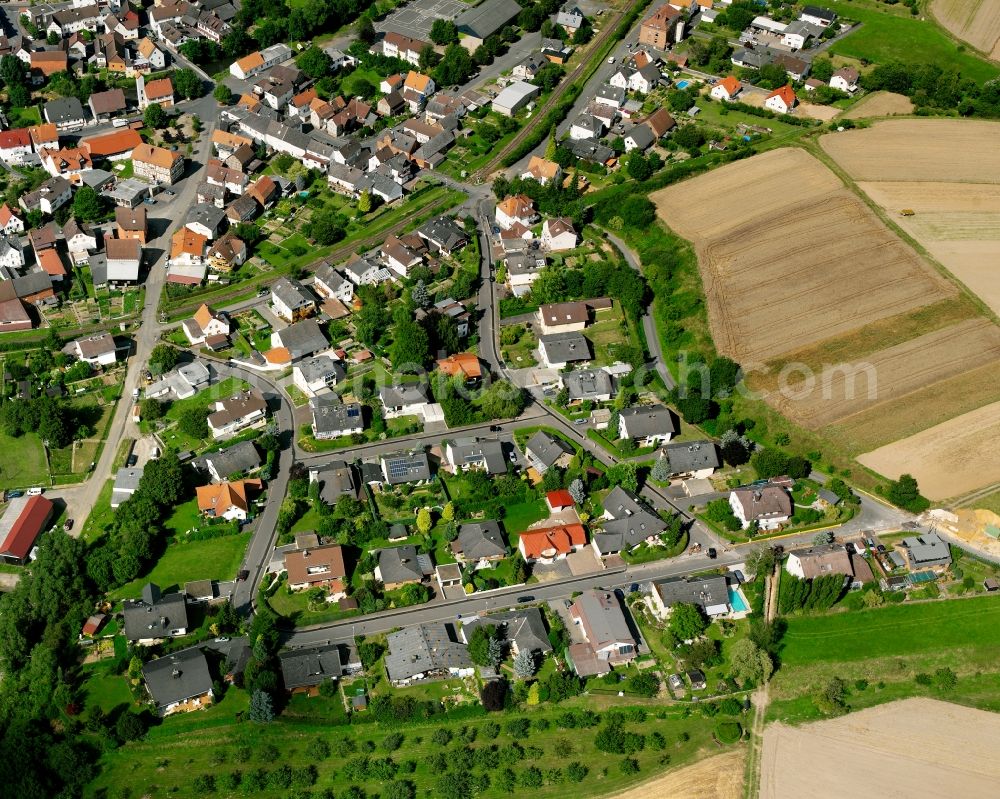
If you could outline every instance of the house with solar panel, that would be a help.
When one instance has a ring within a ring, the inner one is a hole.
[[[430,464],[426,452],[420,451],[409,453],[402,453],[384,456],[380,460],[382,473],[385,483],[392,486],[408,483],[426,483],[432,479]]]

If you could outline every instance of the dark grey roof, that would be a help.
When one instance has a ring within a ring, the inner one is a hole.
[[[632,438],[641,438],[669,433],[674,434],[678,432],[678,427],[674,413],[663,405],[652,405],[626,408],[621,410],[620,419],[625,422],[628,436]]]
[[[619,600],[613,592],[597,589],[587,589],[574,601],[574,608],[589,628],[589,643],[594,650],[613,642],[634,642],[634,638]]]
[[[705,609],[711,606],[725,605],[729,603],[728,582],[726,575],[709,575],[698,577],[676,577],[653,583],[653,589],[660,597],[665,606],[670,607],[678,603],[693,604]]]
[[[664,448],[672,474],[691,472],[706,468],[718,468],[721,462],[719,456],[718,449],[713,441],[697,441],[668,444]]]
[[[603,123],[591,114],[587,113],[582,113],[573,122],[573,127],[578,127],[591,133],[592,137],[597,137],[603,130]]]
[[[459,32],[475,36],[480,39],[484,39],[497,32],[520,14],[521,6],[514,0],[486,0],[483,3],[460,14],[454,21]]]
[[[299,282],[283,276],[271,286],[271,292],[273,296],[279,299],[290,308],[294,309],[316,303],[315,300],[309,291]]]
[[[214,205],[205,203],[197,203],[189,208],[186,218],[185,224],[191,224],[198,223],[213,231],[217,231],[225,218],[226,214],[224,209],[219,208]]]
[[[829,9],[808,5],[801,10],[801,14],[823,19],[832,22],[837,18],[837,14]]]
[[[284,685],[287,690],[318,685],[324,681],[340,677],[343,671],[339,653],[339,645],[330,644],[323,646],[292,650],[280,653],[279,657]]]
[[[71,122],[77,120],[82,120],[84,117],[84,111],[80,100],[75,97],[70,97],[66,98],[59,98],[45,103],[44,108],[45,117],[50,122],[58,124]]]
[[[387,638],[388,652],[385,657],[385,668],[391,681],[407,680],[419,674],[433,674],[453,669],[464,669],[473,667],[466,646],[459,641],[453,624],[444,622],[435,622],[408,628],[389,634]]]
[[[343,461],[334,461],[324,465],[310,468],[310,480],[318,482],[320,486],[320,498],[329,505],[334,505],[341,496],[350,496],[356,498],[358,494],[358,483],[354,467]]]
[[[191,647],[159,658],[143,665],[143,674],[148,690],[159,708],[205,694],[212,690],[212,680],[205,654],[200,647]]]
[[[459,467],[475,466],[479,467],[484,466],[486,471],[491,474],[506,474],[507,466],[501,443],[497,440],[491,439],[459,438],[447,443],[454,466]]]
[[[387,386],[383,386],[380,390],[380,399],[386,408],[404,407],[410,405],[431,402],[428,384],[421,382]]]
[[[553,437],[541,430],[535,433],[526,443],[525,450],[547,467],[552,466],[563,454],[573,454],[573,448],[560,438]]]
[[[768,51],[760,51],[740,48],[733,52],[731,59],[734,64],[741,65],[752,68],[759,68],[771,60]]]
[[[658,535],[666,529],[666,525],[659,515],[634,493],[619,486],[615,486],[604,499],[603,504],[606,514],[612,518],[603,522],[603,534],[594,536],[602,553],[616,552],[635,547],[649,537]]]
[[[540,336],[538,339],[540,347],[544,348],[547,359],[550,363],[564,363],[589,360],[591,356],[589,342],[581,332],[571,331]]]
[[[422,580],[425,575],[424,571],[418,560],[418,552],[412,544],[380,550],[378,554],[378,564],[382,582],[388,584],[409,582]]]
[[[575,156],[592,163],[604,164],[614,156],[614,152],[611,148],[592,141],[588,139],[582,140],[569,140],[563,143]]]
[[[644,150],[653,144],[655,138],[649,127],[644,124],[637,124],[625,134],[626,138],[632,140],[638,149]]]
[[[569,398],[575,400],[595,399],[613,393],[613,382],[611,376],[602,369],[588,369],[571,372],[562,376],[563,382],[568,392]]]
[[[223,480],[238,472],[248,472],[258,468],[262,465],[262,460],[259,452],[252,441],[243,441],[217,452],[210,453],[195,461],[194,465],[199,468],[210,468]]]
[[[142,600],[125,600],[123,607],[126,637],[129,641],[168,637],[171,630],[187,627],[188,621],[184,594],[177,593],[161,595],[159,587],[154,584],[149,584],[144,588]]]
[[[548,639],[548,634],[540,609],[536,607],[527,607],[521,609],[472,618],[463,624],[462,632],[464,640],[468,641],[477,625],[494,624],[507,641],[515,645],[518,651],[539,652],[543,653],[552,651],[552,647]]]
[[[322,355],[308,358],[297,364],[295,368],[301,372],[305,380],[310,383],[319,380],[334,384],[342,382],[346,376],[346,371],[342,365],[329,356]]]
[[[361,407],[359,403],[342,403],[338,395],[331,393],[311,398],[309,404],[316,436],[344,434],[355,429],[364,427]]]
[[[913,565],[943,565],[951,562],[951,558],[949,545],[936,533],[924,533],[919,536],[909,537],[902,540],[902,545],[908,552],[910,560]]]
[[[317,319],[306,319],[294,323],[276,333],[281,346],[287,348],[293,360],[330,348],[330,344],[320,328]]]
[[[417,229],[418,235],[447,252],[452,250],[468,242],[468,237],[463,228],[457,224],[455,220],[448,216],[443,215],[433,218]]]
[[[501,557],[506,555],[506,548],[502,532],[497,521],[490,520],[460,525],[458,537],[451,547],[457,553],[461,553],[468,562],[484,558]]]
[[[382,457],[381,462],[384,476],[387,482],[391,485],[427,480],[431,478],[430,466],[426,452],[420,451],[412,453],[401,453]]]

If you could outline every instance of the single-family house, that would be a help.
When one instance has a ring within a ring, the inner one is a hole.
[[[603,501],[604,512],[601,531],[592,534],[592,545],[598,555],[604,557],[633,549],[644,543],[657,544],[667,525],[647,503],[634,493],[620,486],[614,486]]]
[[[713,441],[700,440],[670,444],[663,447],[661,457],[666,458],[669,468],[671,478],[692,479],[705,479],[712,475],[721,464],[718,448]]]
[[[184,172],[184,157],[180,152],[144,143],[133,149],[131,157],[134,174],[155,183],[171,186],[182,177]]]
[[[312,294],[299,282],[282,276],[271,288],[271,304],[274,311],[281,318],[289,322],[295,322],[313,315],[316,308],[316,301]]]
[[[784,568],[788,573],[800,579],[814,579],[833,574],[843,575],[846,582],[853,588],[859,588],[866,583],[873,581],[874,576],[870,566],[863,557],[853,552],[853,548],[842,544],[829,543],[790,551]]]
[[[566,468],[575,454],[572,446],[561,438],[553,436],[543,431],[538,431],[525,443],[525,455],[530,467],[540,474],[544,474],[550,467]]]
[[[388,679],[394,686],[404,686],[414,682],[436,678],[473,676],[475,668],[468,654],[467,647],[459,641],[454,625],[449,622],[433,622],[403,629],[389,634],[387,638],[388,649],[384,662]]]
[[[650,599],[653,606],[661,617],[667,615],[676,604],[694,605],[702,609],[708,617],[726,616],[731,610],[728,579],[725,575],[717,574],[692,577],[675,577],[651,583]]]
[[[287,348],[291,360],[295,361],[325,350],[329,348],[329,342],[323,333],[316,319],[304,319],[281,329],[275,330],[271,335],[271,342],[272,348]]]
[[[278,654],[282,675],[282,680],[285,690],[293,694],[302,693],[312,695],[318,692],[319,686],[326,682],[338,679],[344,672],[344,667],[341,661],[339,645],[335,644],[326,644],[317,646],[290,650]]]
[[[413,544],[383,549],[378,551],[378,564],[375,570],[375,579],[383,583],[386,590],[395,590],[405,585],[422,582],[432,571],[430,555],[419,555],[416,548]]]
[[[619,418],[619,438],[634,440],[641,447],[659,446],[668,442],[679,432],[678,420],[671,410],[662,405],[652,405],[626,408],[621,410]]]
[[[496,627],[495,631],[507,644],[512,655],[516,657],[521,652],[527,652],[536,655],[543,655],[552,651],[552,646],[548,639],[548,634],[541,610],[536,607],[529,606],[486,616],[475,616],[463,622],[462,631],[463,640],[468,644],[476,627],[487,624]]]
[[[128,641],[144,645],[152,645],[168,638],[177,637],[187,634],[188,620],[185,595],[181,593],[162,594],[158,585],[149,582],[142,588],[140,599],[126,599],[123,604],[125,636]]]
[[[538,337],[538,345],[542,363],[548,368],[560,369],[571,363],[585,362],[591,359],[590,343],[581,332],[561,332],[556,334],[542,335]]]
[[[586,531],[582,524],[576,523],[565,524],[527,530],[519,534],[518,549],[526,562],[551,563],[562,559],[586,546]]]
[[[950,545],[935,532],[904,538],[899,544],[906,560],[908,568],[912,570],[926,568],[948,567],[951,563]]]
[[[533,155],[529,160],[528,166],[525,171],[521,176],[522,179],[533,179],[542,185],[558,181],[562,175],[561,167],[553,161]]]
[[[381,469],[384,482],[390,485],[397,485],[407,483],[424,483],[430,481],[432,477],[429,460],[425,451],[419,451],[382,456],[380,460]]]
[[[583,113],[574,120],[570,128],[569,135],[572,140],[598,140],[603,134],[605,126],[603,121],[588,113]]]
[[[222,312],[216,313],[208,305],[203,303],[194,314],[193,318],[186,320],[181,324],[187,338],[192,345],[197,345],[205,343],[206,339],[218,336],[229,337],[231,326],[228,316]]]
[[[336,460],[323,465],[309,467],[309,482],[318,484],[320,500],[331,506],[335,506],[341,497],[346,496],[357,499],[359,495],[360,486],[354,467],[342,460]]]
[[[106,239],[105,244],[105,254],[107,265],[106,279],[110,283],[117,284],[138,282],[142,258],[142,245],[137,239]]]
[[[115,207],[115,232],[117,238],[138,240],[143,245],[147,243],[148,229],[148,222],[146,209],[142,206],[131,208]]]
[[[358,435],[364,432],[364,421],[361,405],[355,402],[343,403],[335,392],[312,396],[309,401],[312,423],[312,435],[318,440],[329,440],[349,435]]]
[[[284,553],[284,567],[287,573],[287,582],[290,590],[296,591],[319,587],[327,590],[332,601],[346,596],[346,582],[347,574],[342,547],[338,544],[330,544],[321,546],[297,548]]]
[[[214,403],[213,410],[208,417],[208,425],[214,439],[219,440],[228,438],[245,429],[262,426],[266,418],[267,406],[263,396],[256,389],[251,389]]]
[[[144,664],[142,668],[143,678],[158,715],[163,717],[182,712],[187,712],[208,707],[214,700],[213,681],[205,653],[201,647],[196,646],[166,654]]]
[[[578,242],[578,235],[571,219],[564,217],[555,217],[557,218],[546,219],[542,228],[541,242],[543,247],[550,252],[556,252],[574,249]]]
[[[590,321],[590,310],[588,304],[582,301],[545,304],[540,307],[538,313],[541,332],[546,335],[584,330]]]
[[[584,642],[571,645],[568,651],[569,661],[575,672],[582,677],[592,676],[610,671],[613,666],[631,662],[637,657],[638,643],[626,618],[625,613],[615,593],[599,589],[587,589],[570,606],[570,616],[579,627],[584,638]]]
[[[262,488],[262,482],[258,479],[244,479],[231,482],[225,482],[196,487],[198,510],[208,518],[222,518],[232,521],[246,521],[251,514],[249,495]]]
[[[335,299],[345,304],[351,303],[354,296],[354,285],[328,262],[323,262],[316,270],[314,274],[313,290],[322,299]]]
[[[612,376],[606,371],[602,369],[582,369],[560,375],[560,383],[566,389],[570,402],[583,402],[588,401],[597,403],[609,401],[614,393],[614,382]]]
[[[833,24],[837,18],[837,14],[830,9],[807,5],[802,8],[799,17],[800,20],[825,28]]]
[[[508,230],[518,223],[527,228],[537,220],[537,214],[532,200],[525,195],[514,195],[507,197],[497,205],[495,215],[497,226],[504,230]]]
[[[113,365],[117,360],[117,346],[113,336],[106,332],[92,336],[75,340],[66,345],[63,351],[93,366],[106,366]]]
[[[767,97],[764,104],[766,108],[776,113],[783,114],[789,113],[798,103],[797,98],[794,91],[790,85],[786,85],[771,92]]]
[[[722,101],[734,101],[742,91],[742,83],[735,77],[730,75],[717,82],[712,88],[709,95],[714,99]]]
[[[855,93],[858,89],[859,73],[857,70],[851,67],[844,67],[834,72],[829,81],[829,87],[851,94]]]
[[[344,380],[346,376],[346,371],[340,363],[328,355],[319,355],[304,359],[294,364],[292,372],[293,382],[307,397],[311,397],[329,392],[331,388]]]
[[[451,550],[457,562],[461,564],[475,564],[475,569],[491,568],[497,562],[504,559],[507,554],[507,547],[499,523],[493,520],[460,524],[458,536],[451,544]]]
[[[482,470],[490,474],[507,474],[507,463],[501,442],[495,439],[479,439],[472,437],[462,437],[443,441],[443,448],[444,460],[447,468],[454,473],[471,470]]]
[[[789,520],[793,512],[791,498],[784,488],[773,485],[761,486],[763,487],[742,488],[731,491],[728,499],[734,514],[740,522],[743,529],[748,529],[755,521],[761,530],[773,530],[778,528]]]
[[[11,209],[7,203],[3,203],[0,207],[0,230],[4,235],[8,236],[24,232],[25,227],[23,218]]]
[[[215,452],[209,453],[192,462],[195,466],[208,472],[214,482],[221,483],[231,479],[238,475],[244,475],[254,472],[262,466],[263,462],[255,444],[251,441],[242,441]]]

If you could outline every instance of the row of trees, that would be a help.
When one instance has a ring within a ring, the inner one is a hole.
[[[32,399],[11,399],[0,406],[0,425],[6,434],[13,437],[18,437],[30,432],[36,432],[52,448],[66,447],[81,430],[76,424],[74,410],[63,400],[43,395]]]

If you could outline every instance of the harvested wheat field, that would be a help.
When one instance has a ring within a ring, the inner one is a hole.
[[[744,751],[736,750],[714,756],[675,770],[614,795],[607,799],[660,799],[664,797],[671,799],[739,799],[743,793]]]
[[[857,181],[894,181],[1000,183],[1000,123],[974,120],[941,119],[883,120],[866,129],[857,129],[827,134],[820,138],[821,147]]]
[[[1000,192],[1000,159],[996,142],[1000,141],[1000,123],[959,122],[948,120],[912,120],[907,123],[905,143],[924,159],[944,158],[948,164],[956,166],[955,180],[928,181],[926,162],[907,166],[897,162],[893,167],[877,166],[866,159],[892,158],[891,153],[878,150],[880,138],[874,141],[868,138],[853,140],[863,150],[875,145],[875,154],[848,153],[845,160],[833,150],[841,145],[826,135],[820,142],[859,181],[858,186],[892,217],[900,227],[961,281],[996,313],[1000,313]],[[973,139],[984,136],[977,151],[964,152],[972,143],[968,129]],[[899,124],[885,122],[865,131],[879,133],[885,125]],[[900,212],[905,209],[915,213],[904,217]],[[993,142],[993,147],[984,147],[986,140]]]
[[[784,391],[778,391],[770,403],[787,416],[811,429],[825,426],[881,403],[891,402],[923,387],[960,375],[989,363],[1000,362],[1000,329],[987,318],[978,317],[925,334],[850,361],[842,361],[820,372],[815,384],[802,382],[800,374],[791,372]],[[802,400],[795,398],[798,391]]]
[[[821,163],[800,149],[779,149],[747,159],[654,193],[651,197],[666,224],[695,245],[703,278],[713,338],[719,351],[750,367],[820,341],[841,335],[866,324],[953,296],[956,290],[889,229]]]
[[[882,91],[877,91],[863,97],[854,105],[843,113],[841,117],[847,119],[852,119],[898,115],[907,115],[912,114],[914,107],[912,101],[904,95]]]
[[[864,465],[894,480],[904,473],[909,473],[917,478],[922,494],[935,501],[958,497],[974,489],[1000,481],[1000,447],[996,446],[1000,438],[1000,402],[996,402],[859,456],[857,460]]]
[[[1000,0],[932,0],[930,8],[932,14],[943,27],[960,39],[967,42],[977,49],[990,55],[991,58],[1000,60]]]
[[[1000,772],[1000,715],[928,699],[916,698],[882,705],[836,719],[795,727],[774,723],[764,734],[760,799],[839,799],[843,797],[887,797],[911,799],[958,797],[965,799],[995,798]]]
[[[838,115],[839,111],[836,107],[812,103],[802,102],[797,107],[796,116],[804,116],[823,121],[829,121],[833,119]]]

